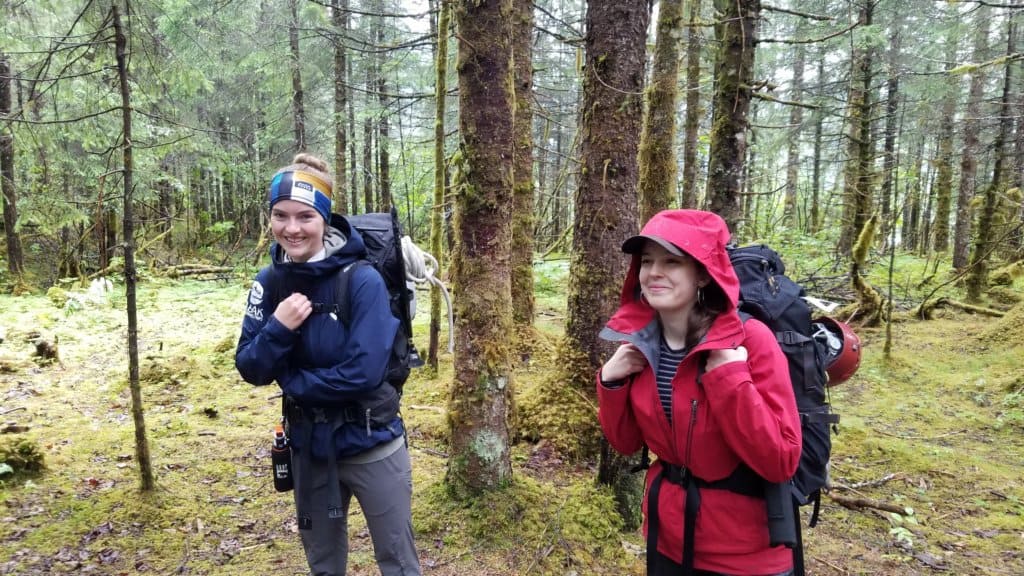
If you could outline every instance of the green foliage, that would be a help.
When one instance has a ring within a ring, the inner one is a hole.
[[[0,478],[8,474],[13,475],[42,472],[46,467],[44,455],[37,442],[30,439],[15,437],[3,437],[4,442],[0,446]]]

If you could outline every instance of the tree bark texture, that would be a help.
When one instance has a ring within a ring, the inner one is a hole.
[[[882,237],[886,243],[890,241],[892,228],[895,224],[892,216],[896,196],[894,192],[896,176],[895,172],[897,159],[896,146],[898,125],[899,99],[899,78],[901,49],[900,44],[902,28],[902,15],[897,15],[891,32],[888,59],[888,77],[887,81],[885,125],[883,149],[883,156],[882,183],[880,196],[882,204],[881,218],[882,228]]]
[[[1009,122],[1000,122],[993,146],[994,159],[991,182],[986,188],[979,218],[976,237],[971,259],[971,270],[966,282],[968,303],[976,303],[980,301],[982,292],[987,289],[988,275],[988,259],[993,250],[995,216],[1000,194],[1004,191],[1005,185],[1003,171],[1006,158],[1005,144],[1008,138]],[[1000,105],[1000,118],[1007,118],[1012,114],[1010,102],[1013,83],[1012,66],[1005,66],[1003,89]],[[1014,20],[1010,19],[1008,24],[1006,56],[1012,55],[1015,51],[1015,37],[1017,30]]]
[[[621,251],[621,243],[637,231],[638,140],[641,128],[645,57],[645,41],[649,19],[648,3],[643,0],[589,0],[587,4],[582,116],[580,121],[582,170],[576,201],[576,215],[573,226],[566,332],[567,358],[561,363],[572,382],[590,395],[594,394],[594,376],[599,366],[615,350],[611,344],[597,339],[600,329],[618,306],[620,291],[629,260]],[[613,486],[625,524],[631,527],[637,524],[637,480],[628,474],[631,462],[602,443],[598,481]],[[575,360],[576,356],[587,360],[583,366]]]
[[[389,142],[390,138],[387,86],[384,70],[385,52],[379,48],[374,58],[375,62],[374,69],[376,78],[374,87],[377,92],[380,112],[377,121],[378,140],[377,144],[378,160],[378,210],[384,212],[389,211],[393,203],[391,187]],[[377,0],[375,4],[378,15],[373,16],[373,36],[378,47],[385,47],[385,41],[383,21],[383,2]]]
[[[785,188],[784,217],[785,223],[795,229],[799,227],[798,196],[798,187],[800,172],[800,139],[802,131],[803,117],[803,108],[799,106],[791,106],[789,122],[791,129],[787,152],[787,164]],[[802,100],[804,70],[806,54],[806,49],[804,45],[798,45],[793,63],[793,75],[790,99],[795,102]]]
[[[299,26],[297,10],[297,0],[290,0],[291,20],[289,31],[289,40],[291,59],[292,85],[293,92],[292,96],[294,120],[294,137],[297,152],[306,151],[305,113],[304,106],[304,96],[301,75],[301,58],[299,44],[298,30]]]
[[[453,282],[456,295],[456,344],[453,383],[449,405],[449,421],[452,445],[447,481],[455,493],[472,495],[504,486],[511,480],[509,417],[512,409],[511,354],[511,220],[513,169],[513,103],[511,42],[509,24],[511,20],[511,0],[460,0],[454,9],[459,35],[457,71],[459,81],[461,178],[456,195],[456,245],[453,251]]]
[[[124,270],[126,287],[127,326],[129,362],[129,382],[132,405],[131,409],[135,431],[135,449],[140,475],[140,488],[144,491],[152,491],[155,485],[147,437],[139,376],[137,303],[136,298],[136,271],[134,258],[133,185],[133,155],[131,94],[127,66],[127,40],[122,27],[118,4],[113,4],[112,9],[112,18],[115,31],[115,46],[121,98],[123,140],[121,144],[123,159],[123,180],[124,200],[123,211],[125,243],[124,248]]]
[[[684,123],[683,162],[682,187],[680,201],[680,208],[696,208],[698,204],[697,193],[697,148],[701,115],[700,102],[700,81],[701,29],[697,24],[700,18],[701,0],[689,0],[689,6],[687,36],[686,99],[686,109]]]
[[[978,163],[980,121],[979,121],[986,77],[986,69],[981,66],[971,72],[966,109],[963,121],[962,136],[963,140],[960,167],[960,176],[956,208],[956,218],[953,239],[953,251],[952,264],[955,269],[962,270],[968,265],[970,253],[970,241],[973,217],[971,207],[971,203],[975,195]],[[982,62],[988,58],[988,39],[990,27],[990,13],[987,7],[981,6],[976,13],[977,25],[975,32],[973,52],[973,61]]]
[[[8,271],[13,275],[20,275],[24,268],[23,255],[19,233],[16,229],[18,218],[14,168],[14,138],[8,127],[0,128],[0,190],[2,194],[3,221],[6,246]],[[0,118],[6,118],[11,112],[11,68],[6,55],[0,54]]]
[[[754,51],[756,43],[756,22],[759,16],[760,0],[714,0],[715,14],[715,34],[719,44],[715,59],[715,84],[708,177],[708,202],[710,210],[720,215],[727,223],[731,231],[736,231],[741,217],[741,177],[746,157],[748,130],[748,116],[753,78]]]
[[[958,37],[954,26],[947,35],[946,66],[946,90],[944,94],[940,115],[940,125],[937,157],[935,195],[935,215],[932,233],[932,247],[937,252],[946,252],[949,247],[949,235],[952,200],[953,173],[954,119],[960,88],[960,75],[950,74],[949,71],[955,64],[958,45]]]
[[[847,109],[848,143],[849,156],[844,176],[843,217],[839,247],[839,253],[849,254],[857,237],[869,217],[872,203],[873,155],[874,144],[871,131],[873,106],[871,97],[873,53],[871,47],[864,47],[856,50],[852,58],[850,84]],[[860,23],[866,26],[872,23],[873,5],[869,1],[861,8]]]
[[[534,20],[534,0],[512,0],[512,28],[511,33],[513,58],[515,103],[513,120],[514,124],[513,165],[514,176],[512,226],[512,311],[514,324],[519,327],[532,327],[535,310],[533,275],[534,229],[535,224],[533,159],[533,72],[532,51]]]
[[[345,39],[349,26],[348,0],[332,0],[332,21],[334,28],[334,109],[333,122],[335,141],[334,164],[335,175],[334,179],[335,187],[333,191],[332,204],[337,212],[342,213],[349,207],[348,191],[346,191],[347,181],[346,159],[347,143],[346,111],[348,96],[348,89],[346,85],[347,53]]]
[[[639,187],[640,221],[645,222],[658,212],[667,208],[675,201],[676,193],[675,121],[678,92],[679,52],[679,38],[683,22],[682,0],[661,0],[660,4],[650,86],[646,89],[647,102],[640,142],[639,157],[640,176]]]
[[[444,259],[443,239],[444,227],[443,211],[445,206],[446,170],[445,147],[445,124],[448,62],[448,40],[450,24],[451,2],[446,0],[439,0],[439,14],[436,27],[437,41],[436,54],[434,144],[434,182],[433,199],[430,218],[430,250],[439,264],[435,274],[440,277]],[[430,318],[427,363],[435,373],[439,368],[438,357],[441,311],[441,293],[439,288],[432,284],[430,298]]]

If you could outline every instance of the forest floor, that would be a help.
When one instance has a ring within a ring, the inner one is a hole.
[[[99,297],[76,291],[71,305],[42,296],[0,297],[0,451],[21,445],[42,455],[46,469],[35,474],[0,475],[0,574],[303,574],[305,568],[289,495],[274,493],[268,472],[271,428],[280,415],[274,387],[252,387],[238,378],[232,359],[249,282],[172,282],[152,279],[139,286],[139,349],[146,432],[158,488],[151,493],[141,493],[129,390],[123,286]],[[1024,306],[1020,305],[1000,319],[941,310],[932,321],[903,321],[892,325],[892,353],[884,357],[884,329],[861,329],[865,358],[856,377],[833,390],[832,403],[842,418],[833,448],[833,492],[823,498],[819,525],[804,530],[808,574],[1024,574]],[[467,505],[449,501],[443,488],[447,449],[445,411],[452,356],[444,354],[439,375],[418,371],[407,387],[405,408],[414,473],[414,522],[424,575],[642,575],[644,543],[638,531],[619,532],[609,496],[594,484],[594,462],[576,462],[552,450],[550,444],[521,442],[513,450],[515,485],[510,492]],[[370,541],[357,505],[350,516],[350,575],[377,575]],[[551,359],[539,356],[515,378],[526,383],[554,372]],[[40,339],[57,345],[60,360],[43,364],[32,356]],[[557,324],[558,312],[544,311],[543,317]]]

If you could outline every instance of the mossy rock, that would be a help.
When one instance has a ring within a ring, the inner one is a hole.
[[[58,308],[64,308],[68,301],[68,292],[64,289],[57,286],[53,286],[46,291],[47,298]]]

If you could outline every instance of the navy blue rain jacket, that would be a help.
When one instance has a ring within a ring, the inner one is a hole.
[[[312,302],[334,304],[338,270],[366,256],[365,246],[359,233],[341,215],[333,215],[325,241],[327,255],[324,260],[302,263],[284,262],[284,250],[275,243],[271,247],[271,264],[259,271],[248,295],[245,315],[235,357],[236,368],[244,380],[255,385],[264,385],[277,381],[284,394],[305,409],[321,409],[329,415],[338,411],[361,412],[366,402],[397,393],[383,379],[399,323],[391,312],[387,289],[380,274],[369,265],[356,266],[350,278],[349,294],[350,326],[346,327],[335,314],[313,313],[294,333],[272,316],[279,301],[296,292],[304,293]],[[372,427],[360,422],[348,422],[338,428],[330,422],[312,424],[308,418],[289,422],[292,448],[301,453],[310,437],[313,458],[324,459],[332,449],[337,457],[352,456],[403,435],[404,428],[400,417],[396,416],[385,424],[377,423]],[[313,425],[312,432],[304,428]]]

